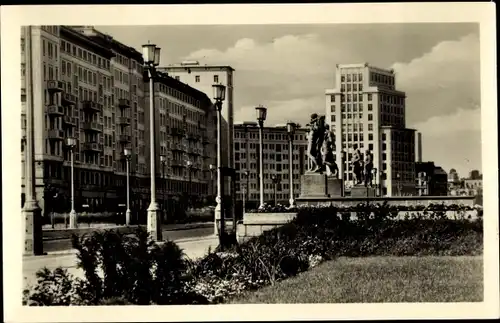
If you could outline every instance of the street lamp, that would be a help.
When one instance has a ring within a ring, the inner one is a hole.
[[[277,206],[277,186],[280,181],[280,177],[275,174],[272,174],[271,178],[273,182],[274,186],[274,205]]]
[[[149,122],[150,132],[150,170],[151,200],[150,205],[148,208],[147,229],[151,237],[155,241],[162,241],[162,235],[158,212],[158,205],[156,199],[156,142],[155,119],[154,96],[154,78],[156,74],[156,66],[158,66],[160,61],[160,48],[153,44],[146,44],[142,46],[143,50],[144,68],[148,71],[150,99],[149,97],[150,118]]]
[[[290,195],[289,202],[291,208],[295,205],[294,197],[293,176],[293,139],[295,131],[296,125],[292,122],[288,122],[287,125],[287,132],[289,140],[289,191]]]
[[[163,206],[164,220],[166,220],[166,196],[167,186],[165,172],[165,168],[167,160],[167,157],[164,155],[160,155],[160,160],[162,167],[162,176],[164,184],[163,202]]]
[[[214,107],[216,108],[217,114],[217,195],[216,199],[217,205],[215,211],[215,234],[217,234],[218,230],[217,218],[220,218],[221,230],[221,234],[219,234],[219,242],[222,249],[224,248],[224,241],[222,240],[225,232],[224,219],[224,210],[222,206],[222,169],[222,116],[221,112],[222,108],[222,103],[225,99],[225,95],[226,87],[221,84],[212,84],[213,92],[213,97],[215,101]]]
[[[123,152],[126,160],[126,189],[127,199],[126,203],[127,207],[126,212],[126,226],[130,225],[131,216],[130,205],[130,164],[132,153],[130,149],[129,148],[125,148]]]
[[[261,105],[255,108],[256,114],[259,127],[259,179],[260,201],[260,208],[264,207],[264,188],[263,165],[263,130],[264,122],[266,119],[267,113],[267,109]]]
[[[374,186],[375,186],[375,195],[378,196],[378,192],[377,187],[378,189],[377,176],[377,168],[373,168],[372,170],[372,174],[373,178],[372,178]]]
[[[243,173],[243,174],[246,179],[246,185],[243,185],[242,199],[243,201],[243,214],[245,214],[246,204],[247,199],[248,201],[249,187],[249,171],[247,170],[246,169]]]
[[[193,164],[189,159],[186,163],[186,164],[188,171],[188,176],[189,180],[188,185],[188,207],[191,207],[191,193],[192,177],[191,175]]]
[[[74,150],[76,146],[76,139],[74,138],[67,138],[66,141],[66,146],[68,147],[70,154],[71,176],[70,174],[71,180],[71,208],[69,221],[69,225],[71,229],[73,229],[77,227],[77,216],[74,205]]]
[[[399,196],[402,196],[401,188],[400,179],[401,175],[400,177],[400,173],[398,173],[396,174],[397,182],[398,192]]]
[[[214,194],[214,187],[213,178],[213,174],[216,169],[216,167],[212,164],[209,165],[210,177],[210,195],[213,196]]]

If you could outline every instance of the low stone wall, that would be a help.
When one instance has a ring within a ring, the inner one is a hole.
[[[456,205],[474,206],[475,197],[451,196],[441,196],[437,197],[421,196],[409,197],[405,196],[403,197],[385,197],[359,198],[312,198],[302,199],[298,198],[296,201],[297,205],[320,205],[331,204],[335,206],[343,207],[354,206],[368,201],[374,204],[387,202],[391,206],[415,206],[422,205],[427,206],[431,204]],[[296,217],[297,213],[245,213],[242,220],[237,223],[237,236],[238,242],[243,242],[253,237],[261,235],[264,232],[283,225],[291,221]],[[455,219],[461,216],[472,220],[476,219],[478,215],[476,210],[468,211],[461,215],[454,211],[447,211],[446,216],[451,219]],[[422,211],[401,211],[394,220],[402,220],[416,216],[422,216]],[[351,220],[356,219],[356,212],[351,212]]]
[[[283,225],[293,220],[298,213],[245,213],[243,219],[243,220],[238,222],[237,227],[237,240],[239,243],[244,242],[248,240],[253,237],[261,235],[264,232]]]
[[[399,197],[372,197],[368,198],[364,197],[348,197],[318,198],[298,198],[295,200],[297,205],[319,205],[330,204],[334,206],[345,206],[343,207],[355,206],[361,203],[384,204],[386,201],[388,205],[397,206],[412,206],[436,204],[453,205],[453,204],[471,206],[475,204],[475,196],[401,196]]]

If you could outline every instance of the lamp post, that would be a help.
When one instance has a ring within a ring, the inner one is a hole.
[[[400,173],[397,173],[396,176],[397,180],[398,194],[400,196],[402,196],[401,188],[400,179],[401,178]]]
[[[215,234],[219,233],[218,232],[218,226],[217,219],[220,219],[220,226],[219,243],[222,250],[224,247],[224,243],[223,238],[225,232],[224,209],[222,206],[223,201],[222,198],[222,185],[223,181],[222,176],[222,116],[221,112],[222,108],[222,103],[225,98],[225,93],[226,87],[221,84],[212,84],[213,92],[213,97],[215,101],[215,106],[217,113],[217,195],[216,199],[217,205],[215,211]]]
[[[69,219],[69,225],[71,229],[73,229],[77,227],[77,215],[75,210],[74,201],[74,149],[76,146],[76,139],[74,138],[67,138],[66,143],[70,153],[70,170],[71,176],[70,174],[71,181],[70,186],[71,184],[71,209]]]
[[[248,201],[249,183],[249,171],[247,170],[246,169],[243,173],[244,176],[246,180],[246,185],[243,186],[242,201],[243,199],[243,214],[245,214],[246,204],[247,199]]]
[[[125,147],[124,152],[123,151],[126,161],[126,186],[127,194],[126,192],[127,197],[126,206],[127,206],[126,213],[126,226],[130,225],[131,216],[130,205],[130,164],[132,153],[130,149]]]
[[[210,195],[213,196],[214,194],[214,188],[213,177],[213,173],[216,169],[216,167],[212,164],[209,165],[210,177]]]
[[[378,189],[377,191],[378,187],[377,174],[377,168],[373,168],[372,170],[372,174],[373,178],[372,178],[374,186],[375,186],[375,196],[378,196]]]
[[[26,139],[25,162],[25,203],[22,212],[22,217],[25,222],[25,234],[24,239],[25,241],[24,254],[29,255],[43,255],[42,215],[41,210],[36,199],[35,153],[34,134],[34,102],[33,79],[33,72],[32,63],[33,59],[32,50],[32,26],[22,27],[25,32],[26,48],[25,54],[26,56],[26,94],[27,98],[26,103]]]
[[[167,157],[164,155],[160,155],[160,160],[162,167],[162,174],[164,190],[163,195],[163,208],[164,220],[166,220],[166,215],[167,211],[166,204],[166,193],[167,189],[165,172],[165,168],[167,160]]]
[[[289,155],[289,191],[290,195],[289,202],[291,208],[295,205],[294,197],[293,176],[293,139],[295,131],[296,125],[292,122],[288,122],[287,125],[287,132],[289,140],[289,147],[288,151]]]
[[[155,121],[154,94],[154,79],[156,72],[156,68],[159,64],[160,58],[160,48],[153,44],[147,44],[142,46],[143,50],[144,66],[148,73],[150,98],[149,97],[150,118],[149,122],[150,132],[150,169],[151,201],[147,211],[148,212],[147,225],[148,232],[154,241],[162,241],[162,235],[158,211],[158,206],[156,198],[156,140]]]
[[[188,179],[189,177],[188,186],[188,207],[191,207],[191,194],[192,178],[191,174],[193,165],[191,161],[189,159],[186,163],[186,164],[188,171]]]
[[[263,130],[264,122],[266,119],[267,114],[267,110],[264,106],[259,106],[254,109],[256,109],[257,119],[259,127],[259,180],[260,202],[260,207],[264,207],[264,186],[263,165]]]
[[[280,181],[280,179],[278,175],[274,174],[272,174],[271,178],[273,182],[274,186],[274,205],[277,206],[277,186]]]

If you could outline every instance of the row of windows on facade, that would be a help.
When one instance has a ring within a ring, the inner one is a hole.
[[[380,104],[380,109],[381,113],[386,114],[391,114],[402,115],[404,112],[404,107],[402,106],[392,105],[388,105],[382,104],[381,106]],[[350,103],[346,104],[342,103],[341,106],[341,112],[363,112],[363,103]],[[367,106],[367,110],[369,111],[373,111],[373,104],[368,104]],[[336,112],[336,105],[334,104],[332,105],[331,106],[331,112],[334,113]]]
[[[276,160],[277,162],[286,161],[288,160],[288,153],[279,154],[279,153],[275,154],[273,153],[269,154],[267,153],[263,153],[263,159],[266,160]],[[247,158],[247,153],[240,153],[236,152],[235,155],[235,161],[246,160]],[[249,153],[250,160],[257,160],[257,153]],[[298,153],[296,153],[292,155],[292,161],[296,161],[300,159]]]
[[[90,171],[80,170],[79,175],[76,179],[77,184],[88,185],[113,186],[122,187],[126,185],[124,180],[116,178],[111,174]],[[68,166],[63,168],[49,164],[44,170],[45,174],[45,177],[53,179],[70,180],[70,169]],[[156,188],[160,191],[164,189],[166,183],[167,190],[178,190],[182,188],[187,188],[186,181],[178,182],[166,180],[166,182]],[[191,183],[193,191],[197,191],[199,188],[198,183]],[[201,180],[203,178],[192,177],[192,181]],[[187,177],[183,174],[176,177]]]
[[[186,119],[193,122],[203,124],[206,122],[205,111],[194,111],[187,107],[172,101],[165,98],[158,98],[160,113],[169,114],[167,113],[172,113],[179,116],[186,116]],[[193,104],[200,101],[192,99],[194,100],[187,100],[193,105],[197,107],[199,106]],[[188,96],[185,97],[188,98]]]
[[[288,134],[272,134],[264,133],[264,140],[288,141]],[[235,132],[235,139],[246,139],[245,133],[243,132]],[[295,134],[294,136],[294,140],[297,141],[301,141],[305,140],[305,135],[301,134]],[[249,139],[258,139],[259,137],[258,133],[252,132],[248,132]]]
[[[61,52],[67,53],[67,54],[84,61],[87,63],[95,66],[102,69],[110,70],[110,60],[89,51],[77,45],[68,42],[61,39]]]
[[[373,93],[362,94],[350,93],[345,95],[340,95],[340,102],[351,102],[349,101],[358,102],[356,101],[362,102],[364,96],[367,101],[373,101]],[[400,105],[404,105],[405,101],[405,98],[401,96],[390,95],[382,93],[378,94],[380,104],[381,103]],[[339,94],[330,95],[330,102],[337,102],[336,96]]]
[[[393,86],[395,85],[395,79],[393,76],[389,76],[377,73],[371,72],[370,73],[370,81],[382,84]]]
[[[289,146],[288,143],[278,144],[280,143],[274,144],[270,144],[264,143],[263,146],[263,150],[272,150],[277,152],[286,151],[287,151]],[[238,142],[233,143],[235,147],[235,151],[244,150],[245,150],[247,146],[246,143]],[[258,143],[254,143],[250,142],[252,143],[248,143],[249,149],[256,149],[260,147]],[[299,145],[298,144],[294,144],[293,146],[294,150],[293,149],[293,154],[297,154],[299,153],[298,149]],[[306,145],[301,145],[304,146]]]
[[[363,79],[363,74],[361,73],[348,73],[346,74],[345,70],[342,70],[341,73],[341,82],[352,82],[350,81],[357,82],[361,82]]]
[[[285,192],[289,191],[289,184],[285,184],[277,183],[278,184],[265,183],[264,186],[264,190],[274,190],[276,184],[276,190],[278,194],[276,195],[281,196],[289,196],[287,195],[283,195],[283,190]],[[245,189],[246,192],[246,184],[239,183],[235,183],[235,190],[241,194]],[[257,190],[257,184],[251,182],[250,186],[250,190]],[[294,184],[294,190],[299,190],[300,188],[299,184]],[[278,193],[278,192],[282,192],[282,193]]]
[[[263,167],[265,171],[266,170],[274,170],[278,172],[289,170],[289,164],[287,163],[280,164],[278,163],[272,164],[264,163]],[[235,162],[235,169],[238,170],[247,170],[249,164],[245,163],[241,163]],[[254,170],[257,169],[257,163],[250,163],[250,170]],[[292,167],[293,170],[296,170],[300,169],[300,165],[298,164],[293,164]]]
[[[258,176],[257,172],[249,172],[249,178],[247,179],[245,174],[243,173],[244,169],[241,169],[237,171],[236,176],[236,180],[242,182],[249,182],[253,180],[258,180]],[[283,174],[278,174],[279,176],[279,180],[282,181],[287,181],[289,180],[289,176],[288,172]],[[266,173],[264,175],[264,180],[272,180],[271,175],[272,174]],[[299,174],[293,174],[293,179],[299,179]]]
[[[204,109],[204,108],[201,103],[201,101],[193,97],[175,89],[168,86],[160,82],[158,82],[154,84],[156,85],[155,91],[159,91],[161,93],[165,94],[165,95],[173,97],[179,100],[194,106],[200,109]]]
[[[213,82],[215,83],[219,83],[219,76],[217,75],[213,75]],[[201,82],[201,76],[199,75],[195,75],[195,82],[197,83]],[[174,77],[178,80],[181,78],[178,76]]]

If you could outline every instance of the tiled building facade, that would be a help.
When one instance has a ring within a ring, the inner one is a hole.
[[[33,92],[36,188],[36,195],[45,214],[50,211],[69,212],[70,173],[69,152],[64,142],[68,137],[76,137],[77,144],[74,150],[75,172],[75,206],[77,210],[99,211],[112,210],[125,203],[126,189],[126,166],[123,152],[126,147],[132,150],[131,167],[131,209],[136,210],[145,210],[149,204],[149,135],[147,123],[148,106],[145,101],[148,94],[144,91],[143,64],[141,53],[88,26],[32,26],[31,31],[31,42],[27,45],[25,34],[29,28],[23,28],[21,37],[22,129],[26,129],[25,111],[27,90]],[[168,88],[174,88],[189,101],[198,102],[203,94],[173,79]],[[26,59],[30,59],[33,67],[33,84],[27,84],[25,79]],[[176,101],[175,96],[168,96],[157,100],[156,110],[161,110],[161,103]],[[160,145],[166,147],[173,137],[169,135],[163,136]],[[175,117],[168,115],[164,121],[166,125],[174,122]],[[31,57],[26,57],[25,46],[31,47]],[[210,100],[205,96],[203,101],[206,106]],[[199,192],[207,194],[206,187]],[[187,178],[179,179],[183,183]],[[157,196],[163,192],[158,191]]]
[[[235,144],[235,168],[237,172],[237,178],[236,191],[238,200],[243,200],[243,194],[245,193],[245,201],[258,202],[260,197],[259,192],[259,130],[258,125],[254,122],[236,123],[234,129],[235,136],[234,140]],[[278,203],[287,204],[290,196],[289,175],[289,153],[288,149],[289,141],[286,126],[278,126],[274,127],[264,127],[263,132],[264,184],[264,198],[265,202],[274,204],[274,184],[272,180],[272,174],[277,175],[280,180],[277,186],[277,197]],[[307,161],[306,152],[307,148],[306,129],[302,128],[298,128],[294,134],[293,149],[293,186],[294,197],[298,197],[300,193],[300,177],[307,169]],[[248,179],[245,175],[245,171],[248,171]]]

